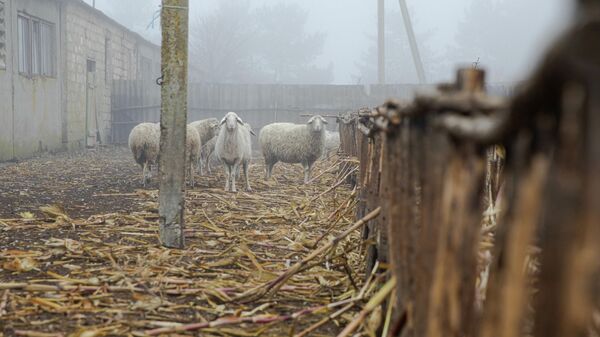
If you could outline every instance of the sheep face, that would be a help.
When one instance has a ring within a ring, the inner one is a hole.
[[[225,125],[226,130],[229,132],[233,132],[237,129],[238,125],[238,124],[243,126],[244,124],[242,120],[238,115],[233,112],[229,112],[221,121],[220,124],[221,126]]]
[[[220,123],[216,120],[210,122],[210,129],[211,129],[213,134],[215,135],[218,134]]]
[[[328,124],[328,123],[322,116],[318,115],[317,115],[310,118],[307,123],[308,124],[310,129],[314,132],[320,132],[325,128],[324,124]]]

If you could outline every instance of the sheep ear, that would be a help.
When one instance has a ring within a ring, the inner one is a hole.
[[[242,125],[244,125],[244,123],[240,117],[236,117],[238,123]]]
[[[252,135],[256,136],[256,134],[251,128],[249,131]]]
[[[324,124],[328,124],[328,122],[324,117],[320,116],[319,117],[322,121]]]
[[[314,116],[310,118],[307,122],[307,124],[311,124],[315,120],[316,116]]]
[[[226,119],[226,117],[225,117],[220,121],[219,125],[223,125],[225,123]]]

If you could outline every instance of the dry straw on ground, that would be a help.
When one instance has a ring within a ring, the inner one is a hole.
[[[354,219],[355,193],[342,181],[347,173],[329,168],[339,164],[336,160],[319,162],[311,185],[303,186],[300,167],[280,165],[275,170],[275,181],[263,181],[262,167],[258,162],[251,169],[253,192],[223,193],[220,175],[199,178],[199,186],[187,192],[186,233],[186,250],[172,250],[159,246],[157,236],[157,190],[139,190],[139,172],[124,150],[118,149],[77,156],[38,159],[2,168],[2,192],[13,206],[2,210],[0,225],[0,314],[4,336],[136,336],[161,334],[239,336],[336,335],[349,323],[385,281],[382,276],[365,279],[360,230]]]

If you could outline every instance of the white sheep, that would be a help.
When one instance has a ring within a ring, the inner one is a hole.
[[[250,136],[251,130],[247,128],[241,118],[235,112],[228,112],[220,123],[220,129],[216,139],[215,150],[215,154],[222,163],[225,169],[225,179],[226,177],[225,191],[236,192],[235,180],[236,174],[241,164],[245,175],[246,185],[246,190],[251,191],[251,188],[249,184],[248,169],[249,162],[251,158],[251,147]]]
[[[325,125],[328,122],[321,116],[317,115],[310,118],[306,124],[278,123],[269,124],[262,128],[259,137],[259,141],[262,152],[265,159],[266,171],[266,180],[271,177],[273,166],[280,161],[286,163],[302,163],[304,170],[304,183],[308,183],[313,164],[316,160],[320,158],[324,150],[325,138]]]
[[[194,165],[199,163],[200,153],[201,145],[202,147],[201,139],[196,129],[188,124],[186,131],[186,162],[188,166],[187,170],[187,174],[190,180],[191,186],[194,186]]]
[[[252,157],[252,142],[251,135],[257,136],[256,135],[252,128],[252,127],[249,123],[244,123],[245,130],[244,135],[246,139],[245,144],[247,144],[249,148],[247,150],[248,155],[244,158],[244,163],[243,161],[242,165],[244,169],[244,173],[247,180],[248,178],[248,170]],[[240,178],[240,169],[238,165],[238,169],[236,172],[236,178]]]
[[[338,150],[340,146],[340,137],[339,132],[336,132],[326,131],[326,135],[325,142],[323,157],[324,159],[331,155],[333,152]]]
[[[214,152],[216,141],[216,137],[213,137],[205,143],[202,144],[201,152],[200,156],[201,156],[200,162],[201,160],[201,166],[204,162],[204,166],[209,174],[213,173],[212,172],[210,163],[213,156],[212,156]]]
[[[141,123],[134,127],[130,133],[128,141],[129,147],[132,152],[134,159],[142,168],[142,183],[144,187],[151,174],[151,166],[156,165],[158,161],[160,137],[160,126],[155,123]]]
[[[202,120],[196,121],[189,124],[191,126],[196,129],[200,137],[201,144],[206,144],[215,137],[218,131],[219,121],[215,118],[210,118]],[[202,162],[202,155],[198,164],[198,168],[201,175],[204,175],[203,167]]]

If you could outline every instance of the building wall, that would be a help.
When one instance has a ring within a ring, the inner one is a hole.
[[[160,49],[80,0],[0,0],[0,5],[4,4],[4,16],[6,35],[6,66],[0,65],[0,161],[27,158],[41,152],[80,149],[88,145],[95,145],[98,132],[103,143],[110,142],[111,114],[111,92],[113,80],[133,80],[158,76],[160,61]],[[55,76],[32,76],[19,74],[18,29],[18,15],[19,11],[54,24],[55,64]],[[95,62],[94,76],[88,74],[88,60]]]
[[[4,1],[0,0],[4,6],[2,13],[4,17],[5,41],[5,66],[0,67],[0,103],[0,131],[0,161],[4,161],[13,159],[13,145],[12,92],[12,58],[10,57],[12,50],[11,42],[12,32],[11,21],[12,5],[11,1]]]
[[[112,80],[137,79],[141,77],[141,67],[142,59],[148,60],[155,65],[160,63],[160,51],[158,47],[150,44],[136,34],[132,33],[99,12],[78,1],[71,1],[66,8],[66,34],[67,38],[66,55],[66,67],[67,71],[66,84],[68,88],[66,113],[67,119],[67,142],[70,149],[81,147],[85,145],[86,119],[86,98],[94,104],[97,114],[98,125],[95,124],[96,114],[92,122],[88,113],[88,130],[93,137],[95,128],[99,129],[101,141],[105,143],[110,140],[111,116],[111,96]],[[87,60],[95,61],[96,66],[93,95],[91,99],[86,92]],[[88,140],[88,146],[94,140]]]
[[[61,68],[56,64],[56,76],[49,77],[36,75],[32,76],[19,74],[18,61],[17,14],[21,12],[45,20],[55,25],[55,39],[57,44],[60,37],[58,33],[60,27],[59,18],[59,6],[56,2],[40,0],[5,0],[5,17],[7,32],[6,37],[7,59],[6,70],[0,70],[0,98],[3,102],[0,106],[0,160],[5,160],[25,158],[41,151],[55,151],[61,148],[60,102],[61,92]]]

